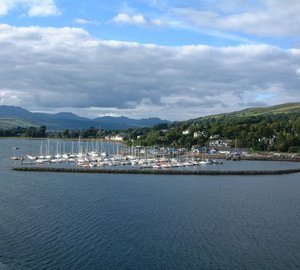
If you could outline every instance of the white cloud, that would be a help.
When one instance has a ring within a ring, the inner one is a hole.
[[[53,1],[54,0],[35,1],[33,1],[31,0],[29,6],[28,14],[30,17],[41,16],[48,16],[59,15],[60,13],[60,12]]]
[[[28,109],[44,108],[45,111],[58,111],[62,108],[69,108],[77,113],[81,111],[88,115],[97,114],[116,114],[137,117],[157,116],[174,120],[193,118],[203,115],[235,110],[262,103],[257,97],[271,97],[264,103],[269,105],[300,100],[300,82],[299,77],[300,49],[289,50],[263,45],[253,45],[217,48],[208,46],[189,46],[171,47],[116,41],[103,41],[92,38],[86,31],[76,28],[45,28],[37,27],[19,28],[0,24],[0,75],[1,79],[0,90],[0,104],[20,105]]]
[[[117,15],[111,20],[113,21],[120,24],[128,24],[141,25],[145,25],[146,23],[146,21],[143,15],[141,14],[135,15],[131,15],[133,16],[123,13],[121,13]]]
[[[158,18],[154,18],[156,19],[151,19],[150,23],[155,26],[164,26],[165,24],[163,20]]]
[[[80,18],[78,18],[74,20],[75,23],[81,25],[98,25],[99,23],[100,22],[88,20]]]
[[[130,15],[126,13],[120,13],[114,17],[111,21],[112,22],[119,24],[129,24],[141,26],[150,26],[161,27],[166,25],[166,24],[163,19],[159,18],[146,19],[144,15],[140,14],[134,15]]]
[[[8,0],[1,0],[0,3],[0,16],[7,15],[10,9],[11,9],[15,6],[14,1]]]
[[[187,23],[200,28],[207,28],[229,31],[237,31],[243,33],[261,36],[279,37],[294,36],[299,36],[300,32],[299,23],[300,25],[300,18],[298,15],[300,12],[300,2],[292,0],[281,1],[267,0],[262,0],[250,2],[235,0],[225,0],[220,3],[212,2],[201,8],[194,8],[178,7],[170,8],[174,16],[181,19]]]
[[[40,17],[47,16],[60,15],[60,12],[55,3],[54,0],[5,0],[1,0],[0,5],[0,16],[2,16],[6,15],[12,10],[17,7],[20,7],[26,10],[28,16],[33,17]]]
[[[18,105],[16,106],[21,106],[22,100],[20,99],[20,95],[22,95],[22,92],[14,91],[16,90],[11,90],[1,89],[0,94],[0,105],[11,104]]]

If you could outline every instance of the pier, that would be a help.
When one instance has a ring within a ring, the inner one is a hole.
[[[251,170],[235,171],[205,170],[182,170],[160,169],[121,169],[87,168],[75,168],[41,167],[15,167],[11,169],[15,171],[30,172],[42,172],[65,173],[83,173],[106,174],[132,174],[155,175],[216,175],[276,175],[282,175],[287,174],[300,173],[300,168],[295,169],[275,170]]]

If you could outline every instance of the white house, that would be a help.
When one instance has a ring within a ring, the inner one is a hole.
[[[206,136],[206,133],[203,131],[196,131],[193,133],[193,137],[195,138],[202,137]]]
[[[106,140],[117,141],[123,141],[123,136],[118,134],[114,135],[108,136],[105,137]]]

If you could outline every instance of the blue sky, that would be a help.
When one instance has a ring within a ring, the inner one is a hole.
[[[297,33],[289,35],[272,33],[272,29],[266,29],[265,33],[261,34],[253,29],[245,29],[228,25],[227,27],[215,24],[215,21],[223,19],[223,25],[233,17],[241,17],[246,14],[256,14],[260,11],[266,16],[273,11],[267,9],[266,1],[196,1],[164,1],[147,0],[125,1],[97,1],[93,0],[87,1],[76,0],[72,1],[48,1],[22,0],[16,1],[2,0],[6,2],[16,2],[11,7],[7,4],[6,12],[2,12],[1,22],[17,26],[21,26],[64,27],[80,27],[88,31],[93,37],[105,40],[118,40],[172,46],[180,45],[203,44],[215,46],[232,46],[242,44],[269,44],[285,48],[296,46],[300,41]],[[32,7],[36,4],[42,6],[43,2],[47,3],[40,13],[30,14]],[[192,16],[215,17],[214,19],[198,20]],[[273,28],[277,28],[276,24],[281,23],[279,18],[274,20]],[[251,27],[259,27],[259,23]],[[274,0],[272,2],[281,2]]]
[[[84,116],[95,117],[102,115],[124,115],[136,118],[151,116],[156,116],[173,120],[182,120],[210,114],[241,109],[251,106],[261,106],[294,101],[299,101],[300,71],[300,18],[300,2],[292,0],[251,0],[247,1],[235,0],[172,1],[164,0],[104,1],[28,0],[0,0],[0,7],[0,77],[4,78],[0,84],[0,104],[21,106],[33,111],[43,111],[47,112],[70,111]]]

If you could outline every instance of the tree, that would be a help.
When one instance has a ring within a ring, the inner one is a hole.
[[[62,134],[63,138],[70,138],[70,130],[69,129],[65,129]]]

